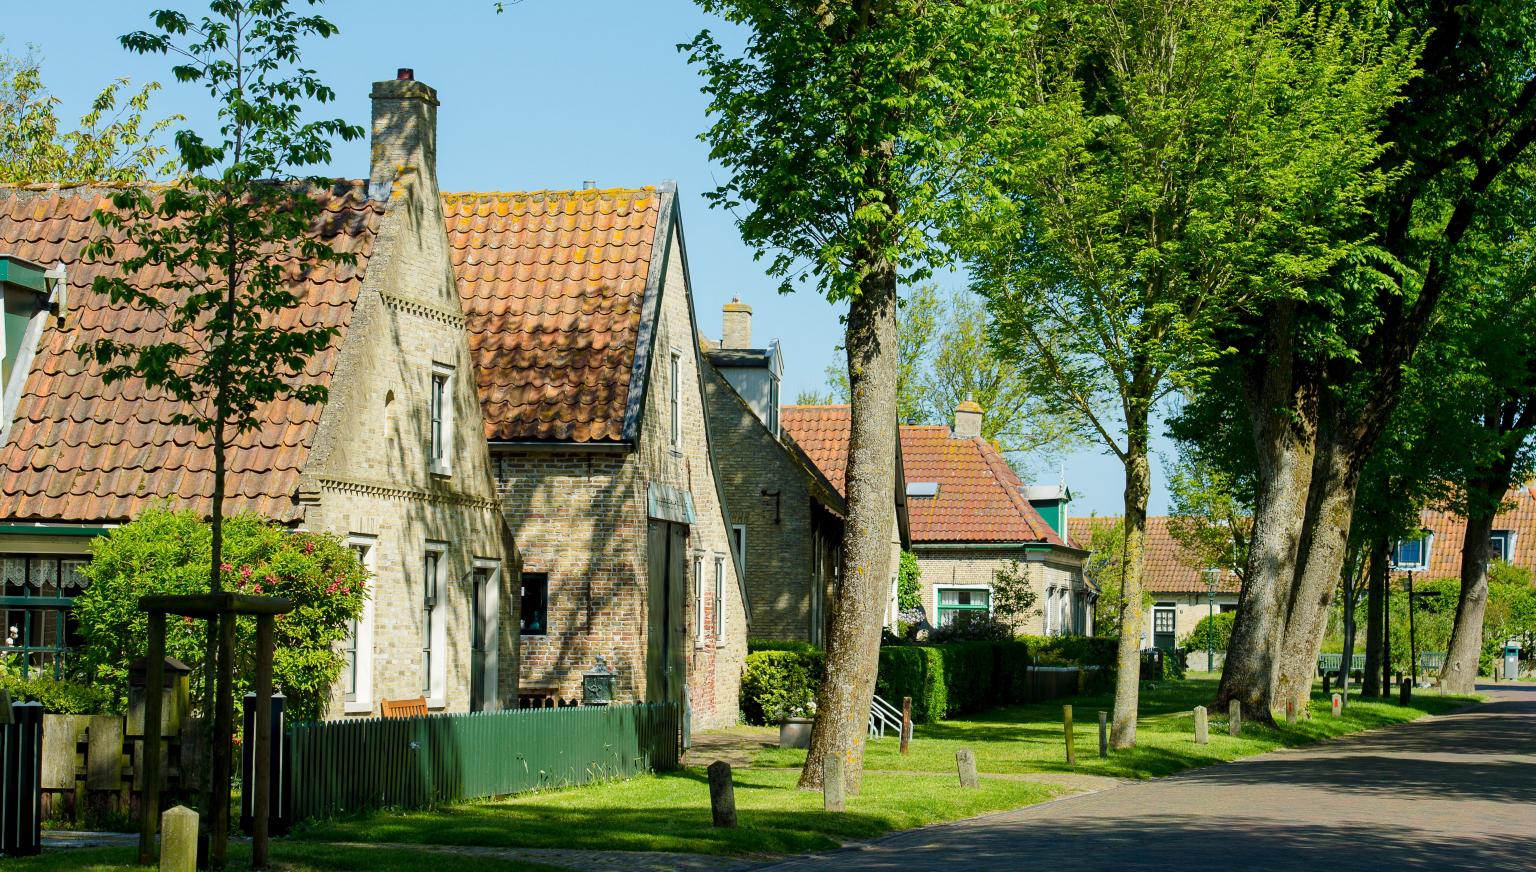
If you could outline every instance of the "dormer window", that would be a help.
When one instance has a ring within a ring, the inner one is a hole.
[[[1432,543],[1432,534],[1425,534],[1413,539],[1399,542],[1394,551],[1394,568],[1400,571],[1419,571],[1426,570],[1429,565]]]
[[[908,498],[933,498],[938,496],[940,484],[937,482],[907,482],[907,492]]]
[[[1494,530],[1490,532],[1489,545],[1489,556],[1491,561],[1512,562],[1514,557],[1515,535],[1514,530]]]
[[[0,332],[0,390],[4,397],[4,414],[0,426],[7,426],[23,382],[29,369],[43,324],[53,299],[63,291],[62,272],[51,271],[38,264],[6,254],[0,254],[0,290],[3,294],[3,328]]]

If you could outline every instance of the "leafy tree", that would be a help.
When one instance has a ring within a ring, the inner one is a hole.
[[[881,618],[890,578],[898,396],[897,285],[903,280],[920,281],[944,252],[933,244],[960,166],[969,163],[978,132],[1000,111],[1005,92],[991,83],[1003,70],[994,49],[1012,28],[1007,11],[994,3],[915,0],[849,0],[788,3],[773,0],[698,0],[701,7],[749,33],[741,55],[729,55],[706,30],[684,47],[703,74],[713,122],[704,137],[730,177],[709,196],[714,205],[736,210],[742,239],[770,257],[770,269],[788,291],[802,278],[830,300],[849,302],[844,343],[850,380],[851,438],[847,476],[849,503],[842,602],[829,633],[827,669],[801,787],[820,787],[822,761],[828,753],[846,754],[849,787],[856,793],[862,778],[865,722],[874,687]]]
[[[145,122],[151,95],[161,87],[152,82],[129,94],[130,80],[117,78],[98,94],[74,131],[61,132],[56,110],[59,101],[48,93],[42,81],[38,58],[30,54],[20,57],[0,55],[0,183],[21,185],[48,182],[135,182],[172,169],[174,165],[164,161],[168,150],[161,142],[159,134],[183,117],[176,115],[154,122]]]
[[[1380,152],[1375,131],[1403,75],[1400,53],[1382,49],[1379,32],[1357,28],[1343,16],[1227,0],[1124,0],[1091,5],[1045,2],[1038,29],[1022,29],[1010,60],[1019,71],[1016,112],[993,129],[978,186],[977,219],[958,240],[998,322],[995,337],[1000,352],[1028,372],[1050,401],[1074,414],[1078,429],[1119,458],[1125,473],[1121,635],[1113,730],[1116,748],[1135,745],[1146,507],[1150,488],[1149,447],[1152,412],[1173,392],[1198,388],[1225,350],[1218,338],[1238,313],[1268,304],[1297,282],[1329,273],[1347,253],[1328,228],[1353,217],[1361,197],[1374,189],[1370,161]]]
[[[1028,569],[1016,560],[1011,560],[994,573],[990,602],[990,611],[998,621],[1011,627],[1014,633],[1019,633],[1029,618],[1036,613],[1034,608],[1037,597]]]
[[[898,575],[898,607],[902,610],[910,610],[920,608],[922,604],[921,593],[921,571],[915,554],[904,550],[901,554]]]
[[[932,423],[935,413],[925,387],[924,362],[929,358],[942,311],[942,305],[935,285],[925,283],[917,286],[900,302],[897,318],[897,413],[899,421],[906,423]],[[827,367],[826,376],[829,395],[839,398],[835,402],[848,403],[852,394],[846,365],[834,363]]]
[[[1182,551],[1186,562],[1199,569],[1215,568],[1233,573],[1241,580],[1246,570],[1249,538],[1252,526],[1252,507],[1245,499],[1235,476],[1225,470],[1209,466],[1199,459],[1186,456],[1169,473],[1170,502],[1169,532]]]
[[[226,520],[222,576],[226,590],[288,598],[296,608],[276,621],[274,681],[287,696],[292,719],[315,720],[324,716],[329,693],[344,664],[336,646],[345,639],[367,596],[368,577],[353,551],[334,535],[288,531],[248,512]],[[140,596],[196,594],[206,590],[205,564],[211,551],[212,528],[193,511],[156,507],[92,542],[92,561],[82,569],[91,582],[77,600],[75,612],[85,641],[80,650],[81,666],[122,705],[127,697],[129,663],[146,654],[147,615],[137,607]],[[167,622],[166,652],[193,667],[192,682],[199,682],[206,652],[200,627],[192,620]],[[241,618],[236,631],[236,693],[250,690],[255,670],[255,619]]]
[[[211,436],[214,465],[207,587],[215,594],[223,590],[223,518],[227,461],[232,437],[261,426],[267,405],[280,397],[310,405],[326,400],[324,386],[304,383],[305,363],[334,340],[335,328],[284,323],[281,315],[301,302],[293,289],[295,260],[308,268],[353,263],[356,256],[336,251],[314,231],[323,209],[309,187],[331,184],[323,178],[296,179],[294,171],[328,162],[332,140],[361,138],[363,129],[339,119],[305,120],[311,107],[334,102],[335,93],[302,64],[300,40],[334,35],[337,28],[321,16],[295,13],[287,0],[212,0],[208,14],[195,20],[170,9],[152,13],[155,32],[134,32],[121,37],[122,46],[135,53],[173,55],[176,80],[202,85],[216,109],[220,127],[210,138],[188,128],[175,133],[176,156],[183,174],[177,185],[160,190],[133,186],[113,194],[111,207],[94,214],[104,233],[86,249],[89,258],[113,262],[120,240],[137,250],[93,281],[93,292],[164,317],[164,329],[146,340],[107,337],[77,349],[111,383],[133,379],[182,404],[173,421]],[[234,623],[227,618],[208,629],[206,667],[219,673],[214,688],[210,787],[215,805],[209,826],[215,840],[209,863],[222,866],[227,829],[230,747],[221,737],[232,735]],[[145,272],[165,277],[153,286],[140,289],[130,279]]]

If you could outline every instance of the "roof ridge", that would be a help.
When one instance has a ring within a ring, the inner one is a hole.
[[[439,195],[446,201],[453,201],[461,199],[512,198],[598,198],[604,196],[615,196],[629,194],[644,194],[661,193],[657,186],[646,185],[637,187],[622,187],[579,189],[538,189],[527,191],[479,191],[443,192]]]

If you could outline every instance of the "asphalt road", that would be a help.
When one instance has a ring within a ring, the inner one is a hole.
[[[1467,711],[1350,737],[1307,750],[1289,750],[986,817],[895,834],[863,846],[761,867],[776,872],[836,869],[865,871],[1024,870],[1031,872],[1071,872],[1075,870],[1536,870],[1536,684],[1480,687],[1493,701]]]

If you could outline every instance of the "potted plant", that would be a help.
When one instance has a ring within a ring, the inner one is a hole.
[[[778,711],[779,733],[779,747],[784,748],[808,748],[815,717],[815,701],[813,695],[802,699],[787,703]]]

